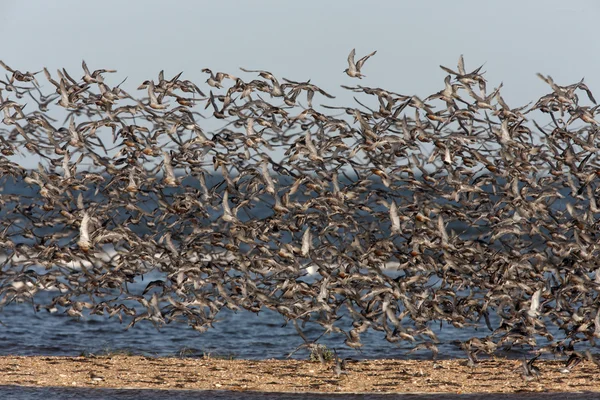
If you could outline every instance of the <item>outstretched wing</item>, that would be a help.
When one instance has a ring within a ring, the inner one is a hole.
[[[363,64],[365,63],[367,59],[376,54],[377,51],[375,51],[371,53],[360,59],[356,64],[357,69],[359,70],[361,69]]]

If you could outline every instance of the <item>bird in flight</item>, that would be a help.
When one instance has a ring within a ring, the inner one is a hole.
[[[367,75],[361,74],[361,69],[367,59],[376,54],[376,51],[373,52],[365,56],[359,60],[355,63],[354,59],[355,57],[355,49],[352,49],[348,57],[348,61],[349,67],[344,71],[348,76],[357,78],[362,79],[362,77]]]

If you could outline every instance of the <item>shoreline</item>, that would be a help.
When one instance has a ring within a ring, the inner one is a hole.
[[[226,360],[208,357],[198,358],[151,357],[118,355],[97,356],[64,357],[56,356],[0,356],[0,386],[16,385],[36,387],[107,388],[129,389],[210,390],[244,392],[254,392],[378,394],[394,393],[437,394],[476,394],[487,393],[510,394],[561,392],[600,392],[600,368],[585,360],[567,374],[559,372],[566,361],[542,360],[536,363],[542,373],[539,380],[525,381],[520,374],[521,361],[496,358],[484,360],[475,368],[467,367],[465,360],[441,360],[436,362],[417,360],[369,360],[349,362],[347,366],[348,374],[335,377],[332,362],[324,364],[301,360]]]

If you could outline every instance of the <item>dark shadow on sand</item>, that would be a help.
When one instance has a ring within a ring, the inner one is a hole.
[[[199,390],[164,390],[142,389],[78,388],[54,387],[29,387],[13,385],[0,386],[0,398],[15,400],[28,400],[33,399],[56,400],[79,399],[84,398],[88,400],[125,400],[142,399],[147,400],[164,399],[177,400],[200,399],[233,399],[254,400],[271,399],[290,400],[323,399],[344,399],[353,400],[358,399],[373,400],[386,399],[435,400],[480,400],[555,399],[567,400],[574,399],[600,399],[600,393],[588,392],[556,393],[533,393],[499,394],[482,393],[476,394],[370,394],[328,393],[324,394],[310,393],[251,392]]]

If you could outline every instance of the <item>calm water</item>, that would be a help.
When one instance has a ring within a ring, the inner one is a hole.
[[[130,321],[126,320],[121,324],[118,319],[96,316],[86,317],[78,321],[63,313],[50,314],[44,310],[36,312],[31,304],[9,304],[0,313],[0,355],[54,355],[75,356],[84,353],[100,354],[104,352],[123,351],[152,356],[170,356],[177,355],[200,356],[206,353],[245,359],[284,358],[298,346],[303,343],[292,324],[287,324],[279,314],[265,309],[257,315],[244,311],[236,313],[225,309],[218,317],[219,321],[207,333],[200,334],[184,324],[173,324],[162,327],[159,332],[148,321],[142,321],[129,330],[124,330]],[[361,336],[364,347],[360,353],[344,346],[344,336],[336,335],[322,337],[318,343],[337,348],[343,357],[364,358],[430,358],[430,351],[421,351],[407,355],[410,343],[389,344],[381,332],[369,331]],[[459,340],[466,340],[474,336],[483,337],[491,333],[484,325],[479,330],[472,328],[459,330],[446,324],[440,329],[439,323],[430,326],[441,342],[438,346],[440,351],[440,357],[461,358],[465,355],[454,343]],[[36,195],[35,189],[21,182],[14,182],[10,179],[0,179],[0,193],[11,193],[26,197]],[[165,277],[151,274],[128,286],[132,293],[140,293],[151,280]],[[39,292],[34,299],[40,304],[47,304],[56,293]],[[306,326],[306,333],[311,340],[317,338],[321,332]],[[272,211],[267,207],[255,212],[262,217]],[[307,357],[307,351],[300,351],[293,356],[299,358]],[[216,176],[209,179],[209,187],[221,180]],[[343,318],[340,322],[350,327],[351,318]],[[497,328],[499,321],[492,315],[492,325]],[[7,212],[0,209],[0,218]],[[550,333],[558,333],[550,327]]]
[[[142,321],[129,330],[125,329],[129,321],[125,320],[121,324],[118,319],[99,316],[87,317],[77,320],[63,313],[51,314],[44,310],[36,312],[30,304],[10,304],[0,314],[0,355],[50,355],[75,356],[85,353],[98,354],[109,351],[123,351],[150,356],[172,356],[176,355],[201,356],[205,353],[247,359],[284,358],[303,342],[291,323],[286,325],[284,319],[277,313],[267,310],[261,311],[258,315],[244,311],[235,313],[228,310],[222,312],[213,328],[201,334],[184,324],[168,324],[158,330],[150,322]],[[357,358],[405,358],[409,344],[390,344],[384,338],[382,333],[369,331],[362,336],[364,345],[361,352],[347,348],[343,343],[345,337],[339,334],[322,337],[318,342],[336,348],[345,356]],[[445,324],[442,330],[438,324],[431,327],[440,339],[440,353],[447,357],[463,357],[464,353],[453,342],[457,340],[466,340],[474,335],[483,336],[490,334],[488,330],[458,330]],[[319,336],[320,331],[307,325],[304,331],[311,340]],[[429,358],[431,353],[425,351],[408,355],[413,358]],[[295,354],[293,358],[306,358],[308,354],[303,350]],[[51,297],[52,293],[40,293],[40,301],[45,296]]]
[[[149,321],[142,321],[126,331],[130,319],[124,319],[122,324],[118,319],[104,316],[86,316],[78,320],[62,312],[51,314],[44,309],[36,312],[31,304],[20,304],[12,303],[5,307],[0,314],[0,355],[29,355],[74,356],[89,353],[98,355],[109,352],[124,352],[149,356],[180,356],[197,357],[205,354],[242,359],[282,359],[303,343],[292,323],[286,324],[282,316],[275,312],[265,309],[258,314],[242,311],[236,312],[225,310],[218,314],[214,328],[202,334],[182,323],[172,323],[157,330]],[[336,349],[341,356],[356,358],[430,359],[430,351],[424,350],[408,354],[412,347],[409,342],[390,343],[385,340],[383,333],[370,330],[361,335],[363,346],[360,351],[349,348],[344,345],[345,336],[340,334],[325,335],[317,342]],[[457,346],[457,341],[463,341],[475,336],[482,337],[492,334],[482,321],[482,327],[457,329],[447,324],[433,323],[429,325],[439,338],[440,358],[465,358],[464,352]],[[303,330],[309,339],[316,339],[322,331],[308,323]],[[39,292],[35,298],[42,304],[47,304],[56,293],[50,292]],[[152,277],[148,275],[144,282],[137,282],[129,286],[133,293],[141,292]],[[352,321],[342,308],[340,323],[342,328],[348,329]],[[511,357],[520,357],[530,349],[515,348],[505,355]],[[293,358],[308,358],[308,351],[303,349],[294,354]],[[500,324],[493,314],[490,321],[494,328]],[[549,325],[550,331],[557,337],[561,336],[554,327]],[[543,346],[546,342],[539,338],[538,345]]]

